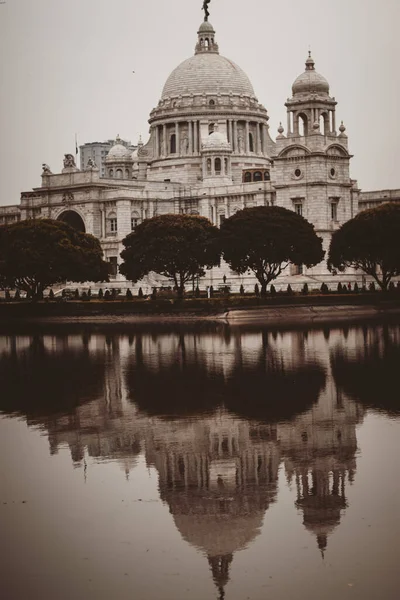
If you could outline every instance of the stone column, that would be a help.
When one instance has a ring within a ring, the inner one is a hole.
[[[225,208],[225,216],[226,220],[230,216],[229,211],[228,199],[226,196],[224,200]]]
[[[261,125],[260,123],[256,123],[257,141],[257,152],[258,154],[262,154],[261,134]]]
[[[289,110],[287,113],[287,134],[288,136],[291,132],[291,114]]]
[[[198,122],[197,120],[193,122],[194,130],[194,154],[198,154]]]
[[[180,137],[179,122],[176,122],[175,125],[176,144],[176,154],[179,155],[180,155]]]
[[[237,153],[237,148],[238,144],[237,139],[237,122],[235,119],[233,122],[233,152]]]
[[[163,126],[163,156],[166,157],[167,155],[167,127],[165,123]]]
[[[193,140],[192,131],[193,123],[192,121],[188,121],[188,141],[189,143],[188,154],[191,155],[193,154]]]
[[[247,155],[249,152],[249,123],[246,119],[245,124],[245,151]]]
[[[335,110],[333,110],[332,113],[332,133],[336,133],[336,123],[335,119],[336,115],[335,114]]]
[[[157,159],[159,156],[160,149],[159,146],[159,127],[157,124],[155,128],[156,146],[156,150],[155,155]]]

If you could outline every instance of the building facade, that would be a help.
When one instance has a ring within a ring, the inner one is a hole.
[[[360,210],[387,200],[400,200],[400,190],[362,192],[350,175],[350,155],[345,125],[338,123],[335,97],[331,96],[328,81],[316,71],[313,58],[309,54],[303,71],[292,84],[292,96],[286,100],[287,118],[286,132],[281,123],[276,140],[271,137],[267,110],[258,100],[247,76],[237,65],[220,54],[213,25],[206,19],[198,29],[194,55],[181,63],[169,76],[164,86],[159,103],[149,114],[150,133],[148,141],[135,147],[117,137],[114,142],[83,144],[79,170],[71,154],[65,155],[63,168],[60,173],[53,173],[48,165],[43,165],[41,187],[22,193],[20,206],[0,207],[0,224],[19,219],[48,217],[63,220],[99,238],[107,260],[112,264],[112,277],[119,286],[128,285],[118,271],[122,241],[143,219],[167,213],[200,214],[218,226],[238,210],[248,207],[278,205],[301,214],[314,225],[316,232],[323,240],[324,249],[328,250],[332,233]],[[310,269],[293,267],[282,274],[277,282],[279,288],[290,282],[295,289],[306,281],[319,285],[332,279],[324,261]],[[235,276],[226,265],[210,270],[199,286],[222,284],[224,276],[235,292],[241,284],[249,291],[256,281],[252,276]],[[160,277],[153,274],[139,284],[145,289],[169,283]]]

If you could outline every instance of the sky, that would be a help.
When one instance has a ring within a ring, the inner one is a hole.
[[[157,104],[167,77],[176,66],[194,53],[198,27],[203,19],[202,0],[7,0],[0,7],[0,205],[19,204],[20,193],[41,185],[41,163],[49,164],[53,172],[61,171],[64,153],[74,153],[76,132],[78,144],[115,138],[117,134],[136,143],[140,135],[147,142],[149,113]],[[209,20],[214,27],[221,54],[236,62],[248,75],[259,100],[268,110],[271,136],[274,140],[280,120],[286,126],[285,100],[291,95],[292,82],[303,70],[309,47],[318,71],[328,79],[332,95],[337,99],[337,124],[344,120],[352,154],[351,175],[363,190],[400,188],[399,156],[400,152],[400,71],[399,0],[284,0],[280,2],[264,0],[211,0]]]

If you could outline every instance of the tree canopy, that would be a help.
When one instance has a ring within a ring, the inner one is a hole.
[[[261,206],[240,210],[222,223],[221,230],[221,240],[223,257],[234,272],[241,274],[252,271],[261,285],[261,294],[265,296],[268,283],[277,277],[291,263],[298,265],[312,266],[318,263],[323,259],[322,240],[316,234],[313,226],[301,216],[292,211],[276,206]]]
[[[218,242],[219,230],[204,217],[192,215],[172,214],[166,214],[147,219],[137,226],[123,241],[125,248],[120,255],[124,261],[120,266],[120,272],[131,281],[136,282],[152,271],[173,281],[180,297],[184,295],[184,285],[194,277],[201,277],[205,275],[205,267],[210,268],[220,263],[220,251]]]
[[[400,204],[392,203],[384,203],[375,208],[363,211],[347,222],[337,231],[333,234],[329,250],[328,261],[328,267],[331,272],[344,271],[348,268],[361,269],[367,274],[372,276],[383,290],[387,289],[392,278],[400,273]]]
[[[40,298],[47,287],[65,281],[83,282],[88,281],[108,281],[108,264],[102,260],[102,250],[99,242],[94,236],[77,231],[64,222],[47,219],[37,219],[35,220],[26,220],[0,227],[0,280],[3,286],[12,287],[26,291],[31,298],[35,299]]]

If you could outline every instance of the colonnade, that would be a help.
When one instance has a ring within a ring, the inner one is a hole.
[[[209,120],[183,120],[154,126],[155,132],[155,158],[165,157],[170,155],[181,156],[199,155],[201,151],[202,130],[204,135],[204,131],[213,121]],[[227,119],[226,124],[227,139],[231,143],[233,154],[253,154],[262,155],[267,154],[267,124],[260,121],[237,119]],[[174,135],[174,142],[170,141]]]

